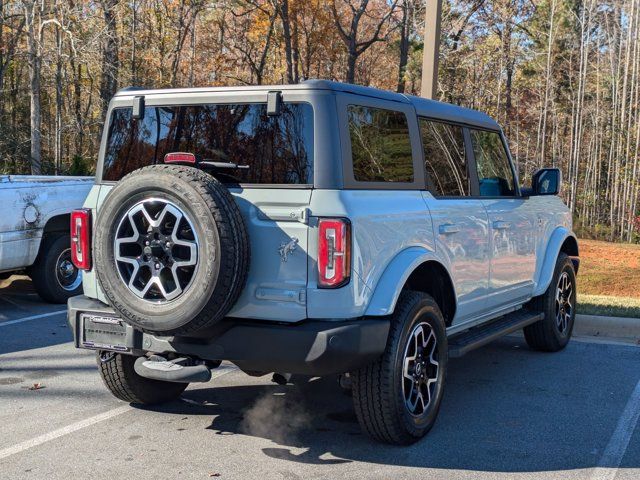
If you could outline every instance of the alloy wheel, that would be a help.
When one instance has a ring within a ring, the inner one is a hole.
[[[191,219],[175,204],[164,199],[151,198],[142,201],[131,207],[122,217],[117,228],[114,243],[114,255],[120,278],[135,295],[142,299],[156,303],[162,303],[176,299],[189,287],[195,275],[198,262],[198,241]]]
[[[565,334],[568,330],[570,321],[573,313],[573,286],[567,271],[561,273],[557,284],[555,300],[556,322],[556,326],[561,334]]]
[[[438,352],[438,344],[434,330],[428,323],[422,322],[415,326],[408,338],[403,361],[403,392],[405,404],[409,412],[415,416],[422,416],[428,409],[435,397],[439,371]]]

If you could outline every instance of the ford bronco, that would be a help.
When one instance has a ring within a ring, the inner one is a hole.
[[[448,360],[521,328],[530,348],[549,352],[563,349],[571,336],[575,317],[578,247],[569,210],[559,198],[560,171],[546,168],[533,174],[531,187],[522,189],[502,130],[494,120],[482,113],[439,102],[364,87],[317,80],[296,85],[157,90],[124,89],[111,100],[100,150],[96,180],[84,207],[71,215],[73,261],[83,272],[84,294],[68,301],[68,316],[78,348],[95,349],[99,370],[109,391],[126,402],[146,404],[175,400],[191,382],[206,382],[222,360],[231,362],[250,375],[278,374],[285,381],[292,375],[340,375],[350,384],[356,413],[363,430],[378,441],[405,445],[422,437],[433,426],[443,395]]]

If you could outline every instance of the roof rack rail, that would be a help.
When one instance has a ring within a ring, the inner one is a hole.
[[[118,90],[116,93],[129,91],[144,90],[145,90],[145,88],[140,86],[127,86]]]

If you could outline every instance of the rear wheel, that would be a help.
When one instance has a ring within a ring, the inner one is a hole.
[[[444,319],[436,302],[429,296],[420,292],[404,291],[399,298],[392,318],[385,352],[377,361],[352,373],[354,407],[361,426],[366,433],[378,441],[394,444],[410,444],[422,438],[434,425],[442,398],[448,358],[448,349]]]
[[[66,303],[69,298],[82,293],[82,273],[73,264],[71,260],[70,238],[68,234],[49,234],[43,238],[38,256],[34,264],[29,270],[34,287],[39,295],[45,300],[52,303]]]
[[[576,278],[573,263],[566,254],[562,253],[558,257],[552,282],[546,292],[532,301],[531,307],[537,311],[541,311],[544,315],[543,319],[524,328],[524,336],[529,346],[535,350],[554,352],[562,349],[569,343],[575,320],[576,298]]]
[[[159,381],[142,377],[135,372],[134,365],[137,357],[113,352],[102,351],[97,354],[98,368],[105,385],[115,397],[126,402],[146,405],[162,403],[177,399],[187,387],[188,383],[179,383]]]

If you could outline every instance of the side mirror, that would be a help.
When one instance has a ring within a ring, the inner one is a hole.
[[[561,171],[557,168],[544,168],[539,170],[533,175],[532,182],[532,190],[531,195],[556,195],[559,193],[561,181]]]

